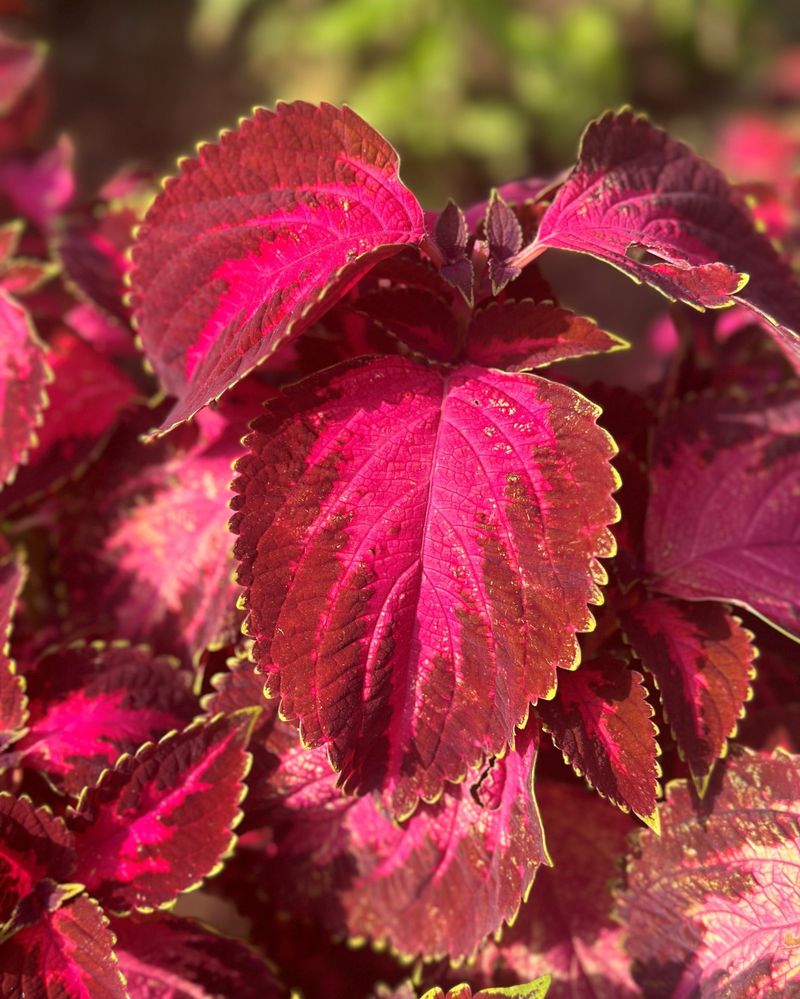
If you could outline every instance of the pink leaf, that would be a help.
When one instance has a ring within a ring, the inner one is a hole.
[[[624,348],[627,344],[619,338],[602,330],[591,320],[576,315],[552,302],[523,301],[493,304],[475,314],[468,331],[466,356],[472,363],[512,371],[516,371],[543,366],[562,359]]]
[[[80,897],[69,904],[46,916],[34,925],[20,931],[0,947],[0,996],[34,999],[129,999],[113,950],[114,938],[100,907],[91,899]]]
[[[22,734],[28,718],[28,701],[26,696],[24,679],[17,674],[15,665],[9,654],[9,640],[15,606],[25,580],[26,572],[23,563],[10,552],[3,551],[5,543],[0,539],[0,751],[4,750],[7,746]]]
[[[400,245],[419,242],[424,234],[422,209],[398,178],[398,157],[389,144],[350,109],[296,102],[270,111],[261,109],[234,132],[224,134],[219,143],[202,147],[197,159],[184,162],[179,177],[169,183],[146,217],[134,251],[133,303],[144,347],[164,386],[179,399],[163,426],[164,430],[184,421],[266,359],[282,341],[306,328],[383,256],[396,252]]]
[[[653,710],[647,699],[642,675],[629,669],[626,663],[610,655],[602,655],[583,664],[576,672],[562,675],[554,701],[538,703],[536,711],[568,763],[601,794],[626,810],[630,808],[650,825],[654,821],[659,772],[656,728],[652,721]]]
[[[26,310],[0,290],[0,421],[0,485],[9,481],[13,476],[17,467],[26,461],[29,450],[35,442],[35,429],[40,425],[46,401],[45,387],[49,379],[43,346],[36,335]]]
[[[125,978],[130,999],[245,999],[275,999],[286,996],[287,992],[276,980],[273,972],[265,961],[244,944],[221,935],[192,920],[177,918],[167,914],[140,919],[133,917],[115,920],[112,925],[117,941],[115,949]]]
[[[347,363],[292,387],[253,426],[249,455],[238,462],[232,525],[256,657],[287,718],[298,721],[309,745],[325,745],[346,789],[382,789],[395,814],[409,815],[419,797],[434,801],[447,780],[459,780],[486,755],[501,751],[526,716],[529,702],[553,694],[557,668],[572,668],[578,659],[575,632],[592,625],[586,601],[597,602],[603,573],[596,559],[614,552],[607,524],[615,518],[611,439],[595,425],[596,408],[572,390],[532,375],[510,375],[466,365],[451,371],[424,366],[402,357]]]
[[[62,135],[50,150],[35,154],[21,154],[0,162],[0,193],[9,203],[13,213],[29,220],[46,233],[50,231],[56,218],[72,199],[75,189],[73,166],[74,151],[72,142],[66,135]]]
[[[278,722],[269,745],[282,753],[280,766],[270,779],[271,813],[267,818],[274,842],[261,864],[273,898],[296,914],[320,917],[331,931],[386,942],[405,955],[465,957],[515,913],[540,864],[548,862],[539,817],[532,794],[532,774],[538,739],[534,725],[517,735],[517,747],[480,770],[470,772],[464,783],[446,790],[435,805],[422,804],[408,821],[397,826],[375,796],[347,797],[338,792],[323,751],[305,751],[287,725]]]
[[[554,980],[547,999],[635,999],[641,994],[631,977],[628,960],[623,949],[624,930],[612,918],[612,899],[607,886],[620,876],[627,837],[635,826],[631,819],[579,787],[538,780],[537,793],[555,866],[539,871],[530,899],[524,904],[513,927],[504,932],[499,942],[488,942],[477,957],[476,976],[481,981],[525,981],[548,972]]]
[[[753,636],[723,606],[710,603],[690,603],[651,598],[635,605],[622,615],[622,624],[634,652],[657,682],[665,716],[670,723],[679,749],[699,787],[703,787],[715,761],[724,754],[728,737],[733,734],[750,693],[750,682],[754,676],[753,661],[756,653],[751,640]]]
[[[692,600],[723,600],[744,606],[780,628],[800,635],[800,507],[796,494],[800,465],[800,450],[797,445],[800,422],[800,392],[789,390],[749,401],[709,397],[686,402],[666,420],[656,440],[652,492],[648,510],[645,536],[647,560],[653,586],[663,593]]]
[[[796,328],[800,314],[800,287],[766,236],[758,234],[744,202],[720,172],[640,116],[624,111],[608,114],[591,124],[584,135],[577,165],[543,217],[535,246],[540,250],[551,247],[584,252],[613,264],[625,273],[671,297],[699,307],[720,307],[738,301],[769,321],[781,346],[800,363],[800,341]],[[660,260],[646,263],[648,255]]]
[[[797,860],[800,843],[800,758],[781,753],[772,758],[749,753],[728,761],[722,779],[702,804],[697,803],[685,781],[672,784],[661,812],[661,838],[646,832],[628,871],[627,888],[618,899],[620,915],[628,929],[627,949],[637,964],[636,975],[647,995],[661,995],[676,999],[715,999],[720,996],[791,996],[800,980],[797,928],[800,923],[800,883]]]
[[[239,821],[244,778],[250,763],[245,749],[254,713],[242,712],[196,724],[140,749],[134,757],[124,756],[113,769],[105,772],[95,788],[85,789],[68,821],[75,834],[78,861],[76,877],[113,912],[155,908],[167,904],[217,870],[234,843],[232,830]]]
[[[29,732],[14,748],[22,766],[41,772],[67,793],[76,794],[99,777],[102,770],[113,765],[123,753],[132,753],[142,745],[186,724],[196,712],[197,703],[190,690],[190,675],[176,670],[174,661],[152,655],[146,648],[93,644],[88,646],[77,644],[50,652],[37,662],[27,679],[30,704]]]

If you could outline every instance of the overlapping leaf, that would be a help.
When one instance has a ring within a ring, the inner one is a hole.
[[[636,964],[634,973],[647,995],[667,995],[674,999],[715,999],[720,996],[792,996],[800,983],[800,953],[797,930],[800,920],[800,887],[797,864],[800,822],[800,758],[781,753],[771,757],[747,753],[728,761],[724,775],[701,806],[683,781],[671,785],[661,815],[662,837],[645,832],[640,849],[629,866],[627,888],[619,899],[619,913],[628,928],[627,947]]]
[[[800,286],[767,237],[757,232],[745,203],[720,172],[647,121],[629,111],[609,113],[590,125],[583,137],[578,162],[543,217],[536,242],[538,249],[553,247],[591,254],[670,296],[700,307],[719,307],[738,301],[766,319],[783,348],[800,364]],[[660,259],[648,263],[647,256]]]
[[[351,110],[296,102],[270,111],[262,109],[215,145],[202,146],[197,159],[184,162],[179,177],[169,182],[144,221],[134,252],[133,301],[144,347],[166,390],[179,398],[163,427],[181,422],[222,393],[273,352],[281,341],[307,327],[382,256],[396,251],[399,245],[420,242],[424,232],[422,211],[414,196],[399,182],[397,156],[389,144]]]
[[[28,717],[28,710],[24,679],[16,672],[15,665],[9,654],[9,639],[15,605],[25,579],[24,564],[7,549],[4,540],[0,537],[0,752],[21,734]]]
[[[240,712],[230,716],[220,716],[144,747],[133,757],[123,757],[112,770],[105,772],[95,788],[85,790],[69,820],[75,835],[78,862],[76,876],[112,912],[155,908],[173,901],[179,893],[193,887],[214,871],[231,848],[234,828],[239,819],[244,777],[250,765],[246,748],[253,712]]]
[[[295,914],[321,918],[332,932],[384,941],[401,954],[464,957],[515,913],[539,866],[548,862],[538,812],[532,794],[532,774],[538,738],[533,725],[518,735],[516,748],[445,792],[435,805],[422,804],[403,825],[396,825],[376,796],[346,797],[338,791],[323,751],[304,751],[288,724],[277,722],[267,744],[280,758],[280,765],[270,778],[268,792],[271,807],[263,812],[272,844],[259,863],[254,856],[247,868],[266,880],[272,897]]]
[[[176,669],[174,663],[162,657],[155,657],[145,648],[122,646],[76,645],[52,651],[39,660],[28,677],[30,708],[29,731],[13,748],[17,763],[46,775],[55,785],[74,795],[98,778],[103,769],[112,766],[123,753],[133,753],[142,745],[188,723],[196,712],[197,704],[191,693],[189,675]]]
[[[650,824],[654,821],[659,772],[656,729],[652,721],[653,710],[646,698],[647,693],[641,674],[629,669],[625,662],[609,654],[604,654],[581,665],[578,671],[561,676],[555,700],[538,704],[537,713],[551,734],[554,742],[579,775],[583,775],[604,796],[625,809],[630,808]]]
[[[657,681],[665,715],[670,722],[677,744],[695,779],[702,785],[717,758],[723,755],[728,737],[733,734],[748,698],[755,654],[751,636],[723,606],[710,603],[692,603],[650,598],[635,605],[623,615],[622,623],[632,647],[644,666]]]
[[[747,607],[777,626],[800,635],[800,505],[797,501],[797,484],[800,471],[798,432],[800,425],[800,392],[786,389],[763,400],[760,396],[750,401],[709,397],[686,402],[666,420],[656,440],[652,491],[646,522],[646,556],[654,587],[669,595],[694,600],[727,600]]]
[[[586,601],[598,601],[603,572],[596,559],[614,551],[607,525],[615,518],[612,442],[595,424],[596,408],[569,388],[529,375],[509,375],[468,365],[444,371],[398,357],[348,363],[293,387],[253,424],[249,454],[238,463],[232,522],[255,654],[286,717],[298,721],[307,743],[325,746],[347,789],[382,789],[395,814],[409,815],[419,797],[435,800],[447,780],[458,780],[485,755],[501,751],[525,717],[530,701],[553,695],[558,667],[571,668],[577,660],[576,632],[592,625]]]

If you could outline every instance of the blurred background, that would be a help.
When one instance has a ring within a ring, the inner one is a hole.
[[[797,107],[800,84],[800,39],[800,0],[23,0],[0,0],[10,30],[50,41],[51,120],[76,138],[78,178],[84,193],[92,192],[121,162],[139,161],[167,174],[177,158],[260,104],[271,105],[278,99],[346,101],[386,135],[402,153],[404,178],[428,208],[439,208],[451,194],[464,203],[483,196],[492,184],[528,174],[548,174],[572,163],[582,126],[604,109],[630,102],[706,153],[713,147],[713,135],[728,115],[750,108]]]

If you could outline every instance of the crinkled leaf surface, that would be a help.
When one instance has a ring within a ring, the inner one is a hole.
[[[264,815],[274,843],[257,868],[270,886],[270,896],[296,914],[321,918],[332,932],[384,941],[405,955],[465,957],[515,913],[539,866],[548,861],[537,809],[532,793],[532,774],[538,739],[534,725],[518,735],[516,748],[481,771],[472,771],[463,783],[447,789],[435,805],[422,804],[404,824],[396,825],[375,794],[357,798],[340,795],[322,750],[304,751],[290,726],[277,722],[268,745],[280,755],[280,765],[270,779],[271,810]]]
[[[586,130],[576,166],[543,217],[536,242],[539,248],[554,247],[586,253],[616,265],[620,270],[672,297],[700,307],[719,307],[738,301],[769,321],[776,339],[800,362],[800,286],[767,237],[757,232],[743,199],[721,173],[664,132],[629,111],[606,114]],[[651,263],[642,258],[649,255],[662,259]]]
[[[9,654],[9,638],[11,631],[14,609],[26,575],[23,563],[10,552],[4,550],[5,542],[0,539],[0,752],[7,747],[22,732],[28,717],[27,700],[24,679],[17,674],[15,665]]]
[[[625,809],[630,808],[648,822],[653,820],[658,790],[657,780],[658,774],[656,729],[652,721],[653,710],[646,698],[647,693],[641,674],[628,668],[625,662],[608,653],[582,664],[578,670],[560,677],[555,700],[538,704],[536,712],[550,732],[554,742],[579,775],[583,775],[604,796]]]
[[[249,454],[238,463],[232,523],[256,657],[286,717],[297,721],[309,745],[324,745],[348,790],[382,789],[395,815],[409,815],[419,797],[434,800],[447,780],[458,780],[486,754],[499,752],[525,717],[530,701],[553,694],[557,667],[571,668],[577,660],[576,631],[592,626],[586,601],[598,601],[603,572],[595,558],[614,552],[607,524],[614,520],[612,442],[595,424],[596,407],[570,389],[531,375],[509,375],[468,365],[445,371],[397,356],[342,365],[287,390],[253,426]]]
[[[190,690],[191,677],[168,659],[154,656],[145,648],[96,644],[71,646],[50,652],[37,662],[27,679],[30,704],[29,732],[13,749],[22,765],[45,774],[57,786],[71,794],[78,794],[84,786],[94,782],[105,768],[113,766],[123,753],[133,753],[142,745],[188,723],[197,711],[197,703]]]
[[[286,996],[287,992],[277,981],[272,970],[262,958],[244,944],[221,935],[192,920],[161,914],[141,919],[133,917],[113,920],[112,929],[118,941],[115,948],[130,999],[255,999],[275,999]]]
[[[34,925],[21,930],[0,946],[0,996],[32,999],[129,999],[113,950],[114,940],[100,907],[92,899],[81,897],[45,916]]]
[[[36,336],[26,310],[0,290],[0,416],[2,431],[0,435],[0,483],[5,483],[11,478],[19,465],[25,461],[30,448],[35,441],[35,429],[40,424],[46,400],[45,389],[48,379],[44,348]]]
[[[481,982],[523,982],[547,972],[553,979],[548,999],[635,999],[641,994],[630,974],[629,961],[622,947],[623,929],[611,918],[612,900],[608,885],[621,876],[627,836],[635,827],[634,821],[582,787],[538,780],[537,790],[554,866],[539,872],[530,899],[525,903],[514,926],[504,932],[499,942],[488,942],[478,955],[477,968]]]
[[[800,504],[796,495],[800,473],[800,392],[788,390],[750,401],[709,397],[683,403],[665,422],[655,442],[655,459],[645,533],[646,554],[653,585],[663,593],[692,600],[726,600],[745,606],[784,630],[800,635]]]
[[[619,349],[625,346],[624,341],[600,329],[592,320],[578,316],[552,302],[523,301],[499,304],[493,303],[476,314],[468,330],[466,355],[469,361],[483,366],[515,371],[542,366],[563,359]]]
[[[398,157],[389,144],[350,109],[296,102],[271,111],[260,109],[234,132],[225,133],[218,144],[202,146],[197,158],[183,163],[179,177],[169,182],[147,216],[134,249],[133,303],[144,347],[166,390],[179,398],[164,424],[165,429],[184,420],[218,396],[274,351],[281,341],[307,327],[379,259],[404,244],[420,242],[424,233],[422,208],[398,178]]]
[[[724,753],[727,739],[734,731],[749,694],[755,651],[750,633],[722,605],[704,602],[691,603],[654,597],[640,601],[622,615],[622,624],[633,650],[658,684],[664,714],[670,723],[679,749],[695,778],[701,781],[708,775],[716,759]]]
[[[699,805],[684,781],[671,785],[661,813],[661,838],[646,832],[628,870],[627,889],[618,897],[620,915],[628,929],[628,951],[636,963],[636,975],[647,995],[667,995],[674,999],[717,999],[721,996],[787,997],[795,994],[800,980],[798,850],[800,846],[800,758],[780,753],[772,757],[748,753],[729,760],[720,781],[714,776],[708,797]]]
[[[215,871],[233,844],[233,829],[241,816],[239,806],[243,793],[243,779],[249,767],[249,756],[245,749],[253,716],[251,712],[241,712],[193,725],[139,751],[135,757],[123,757],[112,770],[105,772],[96,787],[85,790],[69,820],[75,836],[78,861],[76,876],[112,912],[154,908],[165,905]]]

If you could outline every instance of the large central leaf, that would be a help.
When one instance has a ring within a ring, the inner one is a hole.
[[[347,790],[383,789],[396,814],[409,815],[419,797],[434,801],[446,780],[459,780],[487,754],[500,752],[526,717],[529,702],[554,694],[557,667],[571,668],[579,661],[575,632],[593,626],[586,602],[597,602],[604,573],[595,558],[614,552],[608,525],[616,517],[611,439],[595,424],[598,408],[569,388],[531,375],[508,374],[467,364],[446,371],[397,357],[346,363],[294,386],[257,421],[247,442],[252,452],[238,463],[233,522],[255,654],[286,717],[299,722],[306,742],[326,746]]]

